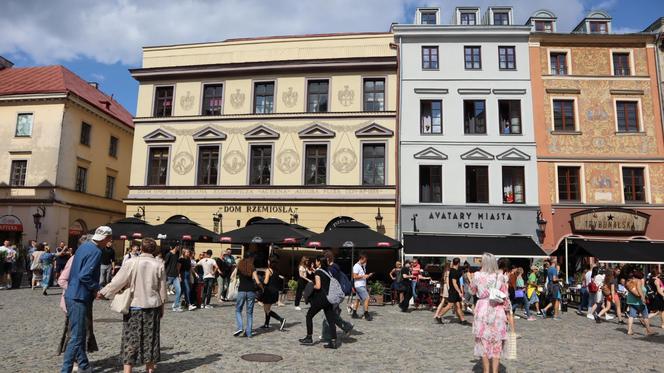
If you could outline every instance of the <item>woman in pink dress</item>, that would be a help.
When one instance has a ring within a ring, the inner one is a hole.
[[[474,311],[473,332],[475,339],[474,355],[482,358],[483,372],[488,373],[492,371],[497,373],[499,369],[500,357],[503,350],[503,345],[507,337],[507,318],[506,311],[511,310],[508,294],[508,278],[499,270],[495,256],[485,252],[482,257],[482,269],[475,273],[470,288],[472,293],[478,297]],[[500,302],[489,300],[491,288],[497,288],[505,295],[504,300]]]

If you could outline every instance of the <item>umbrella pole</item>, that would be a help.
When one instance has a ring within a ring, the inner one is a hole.
[[[565,247],[565,274],[566,278],[564,279],[566,284],[567,284],[567,280],[569,277],[569,270],[568,272],[569,266],[569,262],[568,243],[568,238],[565,238],[565,243],[564,241]]]

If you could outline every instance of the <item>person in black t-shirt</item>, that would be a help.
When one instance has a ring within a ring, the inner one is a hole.
[[[462,309],[463,289],[460,281],[463,276],[463,271],[459,268],[460,258],[454,258],[450,269],[449,278],[448,304],[442,308],[436,319],[437,323],[442,324],[442,318],[450,309],[454,308],[454,312],[458,315],[461,325],[467,325],[468,323],[465,319]]]
[[[334,306],[328,302],[327,297],[329,290],[332,275],[328,271],[328,263],[326,258],[322,256],[316,259],[316,270],[314,273],[314,291],[310,298],[310,307],[306,316],[306,323],[307,333],[306,337],[298,340],[303,345],[313,345],[313,341],[312,337],[313,331],[313,317],[322,310],[329,324],[333,326],[337,315],[334,312]],[[337,339],[336,327],[329,328],[330,336],[330,341],[323,346],[326,348],[334,349],[338,348]]]
[[[191,311],[195,310],[197,307],[192,302],[192,292],[191,281],[192,275],[195,275],[195,272],[192,272],[191,267],[191,251],[188,249],[184,249],[182,255],[178,260],[179,266],[179,276],[181,283],[181,289],[185,291],[183,291],[185,301],[188,306],[188,310]]]
[[[410,261],[406,260],[404,265],[401,269],[399,275],[401,278],[400,284],[398,289],[402,294],[402,300],[399,306],[402,312],[407,312],[409,307],[409,302],[412,295],[412,278],[413,278],[410,267]]]
[[[175,246],[165,255],[164,260],[165,270],[167,278],[167,286],[173,285],[175,292],[175,299],[172,306],[172,310],[176,312],[182,312],[181,303],[180,269],[179,254],[179,246]]]
[[[102,287],[109,283],[114,272],[115,266],[115,251],[112,245],[111,241],[107,246],[103,248],[101,255],[100,276],[100,286]]]

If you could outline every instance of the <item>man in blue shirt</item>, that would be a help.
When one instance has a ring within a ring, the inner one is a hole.
[[[547,311],[553,306],[554,320],[560,320],[559,313],[560,305],[562,298],[561,289],[559,281],[559,273],[554,259],[551,258],[549,267],[547,271],[547,294],[550,302],[542,311],[543,317],[546,317]]]
[[[87,327],[86,322],[86,315],[99,288],[101,253],[106,244],[112,241],[112,231],[110,227],[101,226],[96,229],[91,241],[86,242],[78,248],[74,256],[70,272],[68,287],[64,295],[67,311],[69,317],[70,339],[65,352],[61,373],[72,373],[74,360],[78,361],[79,373],[85,373],[93,371],[88,360],[85,348]]]

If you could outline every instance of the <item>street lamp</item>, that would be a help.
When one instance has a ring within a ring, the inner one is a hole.
[[[417,220],[418,214],[414,213],[416,214],[413,214],[411,220],[413,223],[413,232],[418,233],[416,232],[420,232],[419,231],[417,227]]]
[[[223,222],[223,214],[220,213],[220,209],[218,209],[217,212],[212,214],[213,216],[213,220],[214,232],[217,233],[222,233],[223,231],[222,220]]]
[[[383,216],[381,215],[380,208],[378,208],[378,211],[376,217],[375,215],[376,226],[378,231],[382,230],[384,227],[382,223],[383,221]]]
[[[44,206],[37,207],[38,211],[34,214],[33,215],[33,220],[35,227],[36,230],[35,241],[38,241],[39,230],[40,230],[42,225],[41,220],[45,215],[45,210],[46,210]]]
[[[545,229],[547,224],[547,220],[545,219],[541,210],[538,210],[537,213],[536,220],[538,227],[537,232],[538,238],[541,244],[543,242],[545,234]]]

